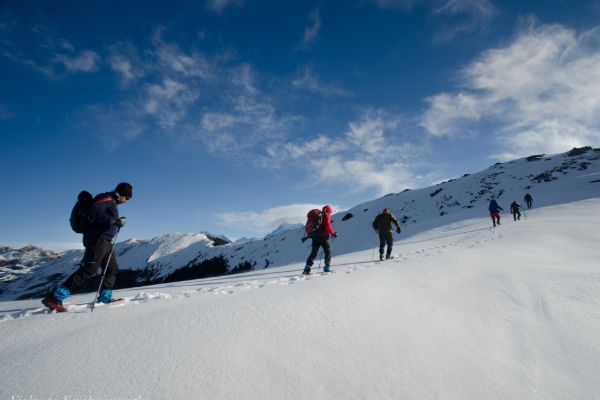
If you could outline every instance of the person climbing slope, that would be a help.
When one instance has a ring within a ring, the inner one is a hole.
[[[494,228],[496,224],[500,225],[500,215],[499,211],[501,210],[504,211],[503,208],[498,205],[497,201],[493,198],[492,198],[489,205],[489,209],[490,215],[492,219]]]
[[[396,227],[396,233],[401,233],[400,225],[398,221],[390,211],[389,208],[384,208],[382,212],[376,216],[372,224],[373,229],[375,230],[379,237],[380,243],[379,251],[380,261],[383,261],[385,247],[387,243],[386,259],[390,259],[392,251],[393,245],[392,222]]]
[[[312,246],[310,255],[307,259],[305,269],[304,267],[303,275],[310,275],[312,266],[320,248],[322,247],[323,249],[325,259],[324,272],[331,272],[331,246],[329,242],[329,237],[337,238],[337,234],[333,229],[331,219],[332,207],[329,205],[325,205],[320,214],[320,219],[317,226],[307,227],[311,231],[307,233],[312,240]]]

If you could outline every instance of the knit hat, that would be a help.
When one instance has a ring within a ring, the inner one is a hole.
[[[324,212],[330,214],[332,211],[332,207],[329,205],[325,205],[322,210]]]
[[[128,198],[132,198],[132,185],[126,182],[122,182],[117,185],[117,186],[114,191],[120,196],[124,196]]]

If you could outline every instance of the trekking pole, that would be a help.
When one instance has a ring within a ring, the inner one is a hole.
[[[320,257],[319,260],[319,264],[318,269],[322,268],[321,267],[322,253],[320,249],[319,250]]]
[[[375,236],[373,239],[373,244],[372,257],[371,261],[375,260],[374,259],[374,256],[375,250],[377,247],[377,240],[378,236]],[[377,231],[376,233],[375,231],[375,235],[378,235]]]
[[[107,260],[104,270],[102,274],[100,283],[93,302],[91,305],[91,312],[93,312],[95,305],[100,293],[101,289],[108,267],[111,258],[114,251],[115,246],[117,237],[120,231],[120,227],[119,227],[114,237],[112,242],[111,251]]]

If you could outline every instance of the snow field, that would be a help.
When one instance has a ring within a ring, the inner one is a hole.
[[[125,302],[100,306],[91,314],[86,305],[94,295],[72,296],[68,313],[49,315],[36,301],[0,302],[0,371],[4,378],[0,397],[29,396],[44,398],[82,397],[167,399],[176,398],[301,399],[399,399],[509,399],[595,399],[600,391],[600,275],[598,269],[600,230],[600,198],[530,210],[520,222],[504,217],[502,226],[492,229],[488,218],[464,220],[395,242],[395,259],[383,262],[372,260],[372,249],[336,257],[334,246],[333,266],[337,273],[301,278],[303,263],[242,274],[118,291],[114,297],[125,297]]]

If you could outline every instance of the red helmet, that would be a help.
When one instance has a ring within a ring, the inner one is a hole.
[[[325,205],[323,208],[323,212],[329,214],[331,214],[332,210],[332,207],[329,205]]]

